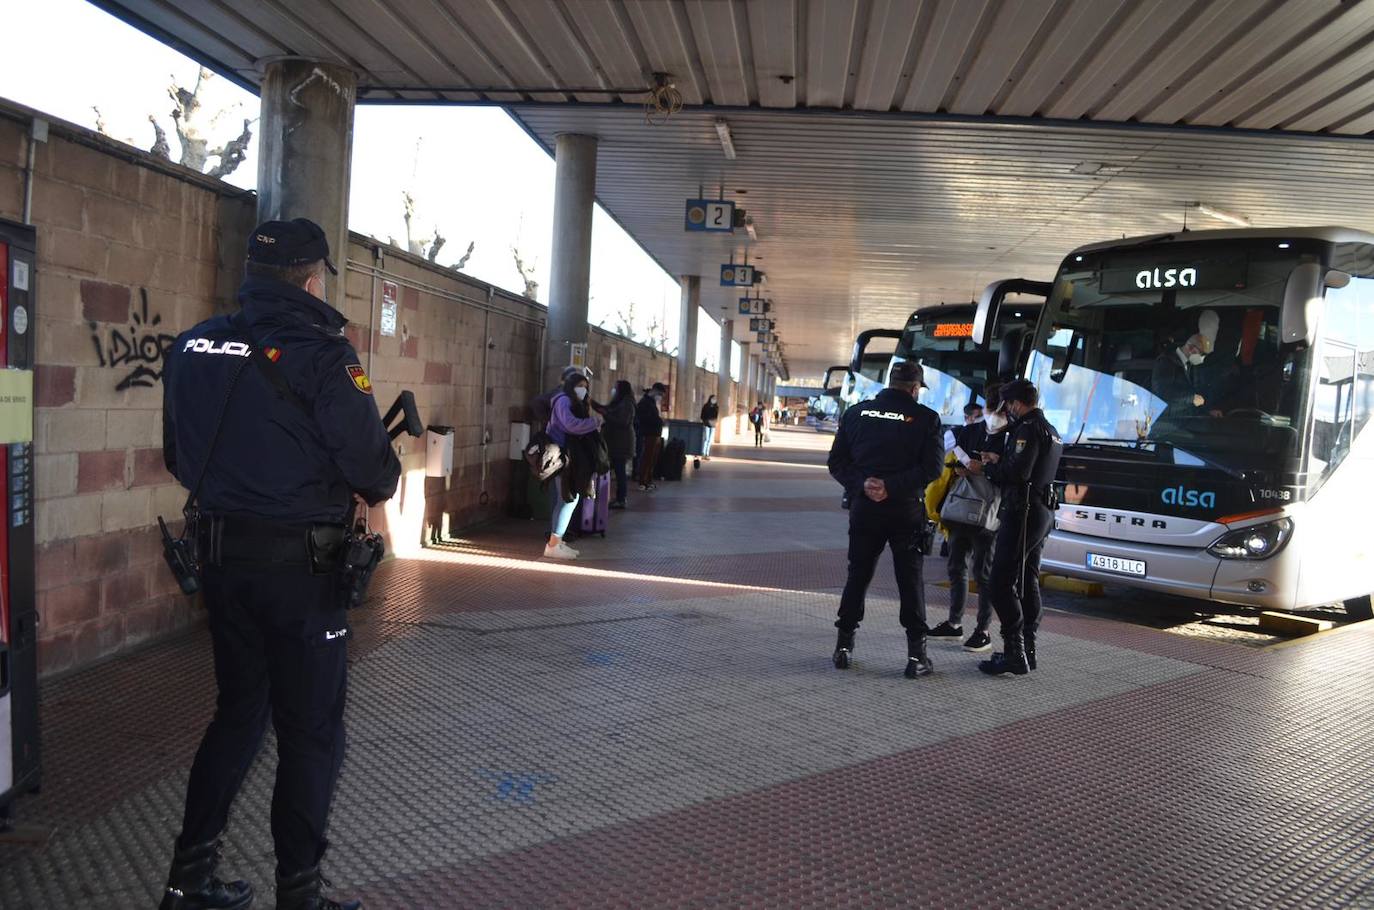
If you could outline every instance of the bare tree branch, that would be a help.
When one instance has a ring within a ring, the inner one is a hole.
[[[464,268],[471,257],[475,249],[475,240],[470,243],[464,255],[451,267],[456,271],[460,271]]]
[[[447,240],[436,230],[433,239],[430,244],[426,257],[430,262],[436,262],[438,254],[441,249]]]
[[[518,248],[514,244],[511,248],[513,254],[516,267],[524,283],[524,295],[532,300],[538,300],[538,282],[534,281],[535,268],[533,264],[527,267]]]
[[[153,115],[149,115],[148,119],[152,126],[155,132],[155,141],[153,145],[150,149],[150,153],[158,157],[170,160],[170,148],[165,131],[157,121]]]
[[[211,177],[222,178],[236,170],[246,157],[246,150],[251,141],[253,135],[251,125],[254,121],[244,118],[242,134],[219,148],[209,152],[209,156],[219,157],[220,163],[207,172]]]

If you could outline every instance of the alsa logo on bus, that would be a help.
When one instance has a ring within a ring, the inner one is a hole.
[[[1180,269],[1174,268],[1146,270],[1140,270],[1136,275],[1136,286],[1140,289],[1163,289],[1177,287],[1195,287],[1197,283],[1197,269],[1190,267]]]
[[[1161,494],[1162,501],[1167,504],[1196,508],[1216,508],[1216,493],[1209,491],[1201,491],[1188,489],[1181,485],[1180,486],[1163,490]]]

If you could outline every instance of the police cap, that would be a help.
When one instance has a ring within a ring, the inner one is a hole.
[[[330,260],[328,239],[324,231],[317,223],[305,218],[298,218],[290,221],[268,221],[258,226],[249,238],[247,257],[249,261],[280,267],[296,266],[323,260],[331,274],[338,274],[336,267]]]
[[[893,365],[889,373],[889,383],[904,385],[923,385],[923,371],[921,366],[917,361],[904,360]]]

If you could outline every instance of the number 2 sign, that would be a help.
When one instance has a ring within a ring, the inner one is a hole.
[[[690,199],[686,201],[685,220],[685,230],[730,233],[734,232],[734,203],[730,201]]]

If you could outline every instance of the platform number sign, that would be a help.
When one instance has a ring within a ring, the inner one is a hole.
[[[735,206],[733,202],[717,200],[687,199],[685,211],[685,230],[710,232],[733,233]]]
[[[738,307],[740,315],[749,315],[758,316],[763,314],[764,310],[764,301],[757,298],[746,298],[738,299]]]
[[[720,277],[720,285],[724,287],[753,287],[755,274],[753,266],[747,265],[737,265],[732,263],[721,266]]]

